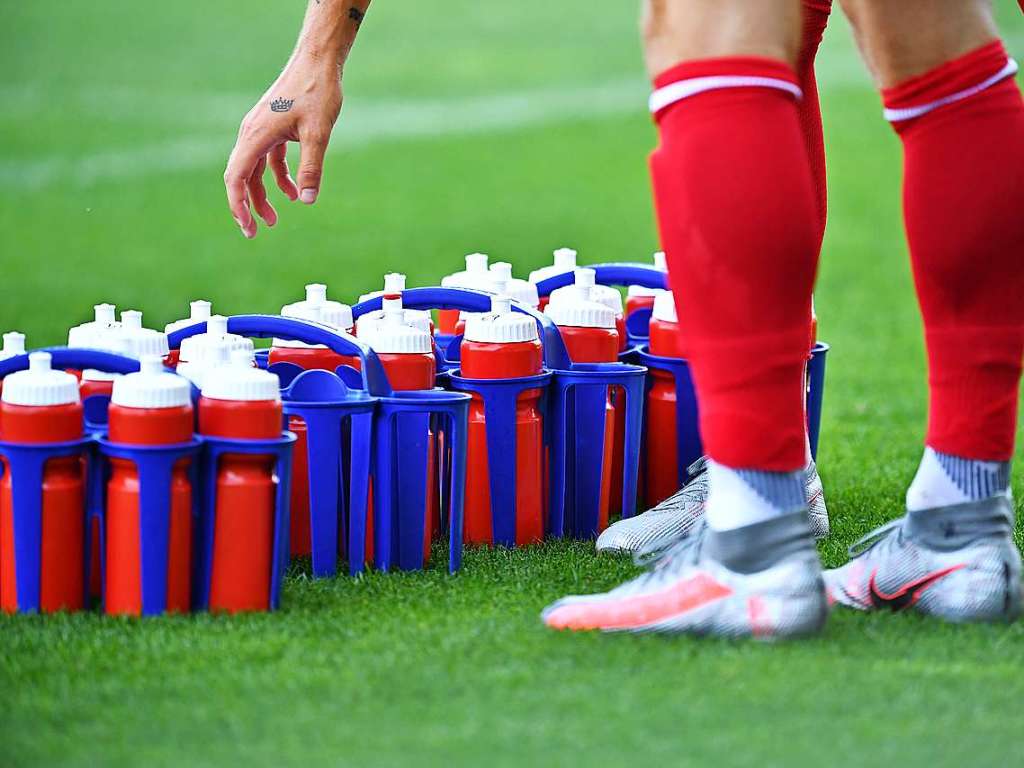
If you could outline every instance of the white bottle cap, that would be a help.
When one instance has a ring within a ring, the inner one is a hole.
[[[556,275],[575,270],[577,266],[577,260],[578,254],[574,249],[562,247],[553,252],[553,264],[545,267],[532,271],[529,278],[530,282],[536,283]]]
[[[616,328],[616,311],[605,302],[600,300],[597,289],[605,286],[597,286],[594,282],[596,274],[593,269],[577,269],[575,273],[576,283],[552,292],[549,303],[544,311],[559,326],[573,327]]]
[[[166,356],[169,350],[166,334],[152,329],[144,328],[142,324],[142,313],[135,310],[128,310],[121,313],[121,327],[116,335],[118,351],[123,354],[138,360],[147,355]]]
[[[662,291],[655,299],[652,312],[652,319],[665,322],[674,323],[678,322],[677,314],[672,291]]]
[[[301,319],[326,325],[336,330],[351,333],[353,326],[353,317],[350,305],[327,299],[327,285],[314,283],[305,286],[305,300],[284,305],[281,310],[281,316],[297,319]],[[279,339],[274,338],[273,345],[280,348],[323,348],[323,345],[310,345],[299,341]]]
[[[511,300],[508,296],[494,296],[491,301],[491,311],[487,313],[475,313],[466,318],[464,341],[490,343],[514,343],[534,341],[538,339],[538,333],[536,321],[524,313],[512,311]]]
[[[223,344],[218,347],[218,364],[204,371],[201,392],[202,396],[208,399],[241,402],[268,401],[280,401],[280,382],[277,375],[261,369],[252,367],[252,355],[244,350],[229,351],[227,345]]]
[[[512,264],[505,262],[496,262],[490,266],[491,275],[497,275],[506,282],[505,292],[515,300],[534,308],[539,307],[539,296],[535,284],[530,281],[514,278],[512,274]]]
[[[618,290],[610,286],[598,285],[596,281],[596,271],[591,268],[579,268],[574,271],[575,284],[557,289],[550,294],[549,301],[552,305],[567,299],[574,301],[580,299],[601,303],[613,311],[616,317],[621,316],[623,312],[622,297]],[[581,293],[581,289],[585,289],[585,293]]]
[[[407,324],[405,312],[400,298],[384,298],[381,316],[368,324],[364,324],[361,317],[359,329],[360,338],[377,353],[417,354],[433,352],[432,339],[428,331]]]
[[[668,268],[666,255],[664,251],[658,251],[653,254],[654,265],[657,269],[663,272],[668,272]]]
[[[384,276],[384,292],[389,294],[400,293],[406,289],[407,278],[405,274],[399,273],[389,273]]]
[[[140,371],[122,376],[115,380],[111,400],[112,404],[127,408],[148,409],[165,409],[182,407],[191,404],[191,386],[187,379],[165,370],[160,355],[146,355],[140,361]]]
[[[407,279],[406,274],[398,273],[389,273],[384,276],[384,291],[376,291],[360,296],[359,303],[375,298],[400,294],[406,289]],[[405,323],[430,333],[432,329],[432,322],[431,313],[425,310],[405,309]],[[367,328],[384,316],[381,310],[363,316],[357,321],[360,327]]]
[[[16,331],[12,331],[7,333],[3,334],[3,344],[0,350],[0,360],[8,359],[25,353],[25,343],[26,339],[25,334]]]
[[[47,352],[34,352],[29,355],[29,369],[12,373],[3,380],[2,401],[11,405],[30,406],[51,406],[79,403],[79,389],[78,382],[74,376],[63,371],[52,369],[52,355]]]
[[[454,273],[443,278],[441,283],[442,287],[454,287],[487,290],[491,280],[488,269],[489,256],[478,252],[465,256],[466,270]]]
[[[227,333],[227,318],[220,315],[212,315],[207,321],[207,328],[206,332],[182,340],[180,348],[179,359],[182,363],[190,363],[202,366],[208,366],[212,364],[217,354],[216,348],[226,343],[229,351],[236,349],[243,349],[251,352],[254,348],[252,340],[236,334]]]
[[[115,305],[103,303],[94,306],[94,320],[71,328],[68,333],[68,346],[75,348],[85,348],[100,349],[110,351],[118,351],[119,347],[115,337],[120,324],[115,321]]]
[[[204,300],[195,300],[190,303],[190,312],[189,317],[168,323],[165,327],[165,333],[169,334],[181,329],[209,319],[212,312],[212,306],[211,302]]]

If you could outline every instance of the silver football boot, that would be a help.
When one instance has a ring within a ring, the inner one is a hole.
[[[597,552],[625,553],[634,555],[646,551],[665,549],[686,536],[698,520],[702,518],[709,485],[705,457],[701,457],[688,468],[687,472],[691,480],[675,494],[654,507],[638,515],[618,521],[601,533],[596,542]],[[813,460],[806,469],[806,490],[809,520],[814,538],[819,539],[829,535],[829,522],[822,484]]]
[[[731,531],[715,532],[701,522],[692,532],[656,558],[650,571],[607,593],[563,598],[542,611],[542,621],[552,629],[642,633],[652,632],[776,639],[817,633],[825,625],[828,609],[820,565],[805,510]]]
[[[860,610],[914,610],[952,622],[1011,621],[1019,615],[1021,606],[1021,557],[1012,537],[1014,516],[1009,497],[1000,496],[979,501],[920,511],[914,511],[875,530],[850,548],[852,559],[846,565],[826,572],[825,577],[830,601]]]

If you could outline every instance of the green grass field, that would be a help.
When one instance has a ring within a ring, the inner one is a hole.
[[[404,270],[413,285],[434,283],[475,249],[512,262],[521,273],[545,261],[554,247],[573,244],[587,261],[645,259],[656,246],[645,159],[653,143],[632,2],[487,3],[380,0],[371,9],[346,75],[346,100],[317,206],[305,208],[276,196],[281,223],[246,243],[227,213],[220,176],[238,121],[285,61],[299,23],[302,2],[236,4],[218,0],[146,4],[96,0],[90,3],[6,3],[0,61],[5,108],[0,115],[0,232],[3,296],[0,326],[26,331],[33,346],[55,343],[101,299],[144,310],[150,326],[176,318],[192,298],[209,297],[221,312],[274,311],[316,279],[347,300],[377,286],[384,271]],[[588,544],[555,542],[520,551],[472,551],[456,577],[440,571],[312,581],[297,567],[286,584],[283,611],[273,615],[114,620],[94,615],[0,618],[0,765],[386,765],[639,764],[748,766],[1005,765],[1019,759],[1024,627],[951,627],[917,617],[834,615],[821,638],[776,647],[683,639],[559,635],[543,630],[536,615],[547,602],[567,592],[604,590],[635,571],[628,561],[596,557]],[[830,165],[831,216],[816,300],[823,337],[832,344],[820,459],[834,530],[821,549],[827,565],[839,564],[852,540],[896,514],[919,455],[925,412],[924,356],[900,221],[900,153],[842,22],[830,29],[819,63]],[[1024,26],[1013,2],[998,2],[1010,50],[1024,51]]]

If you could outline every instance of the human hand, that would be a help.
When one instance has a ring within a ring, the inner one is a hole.
[[[253,238],[257,230],[253,209],[270,228],[277,223],[277,212],[269,200],[263,180],[265,170],[269,166],[281,191],[292,201],[299,199],[306,204],[313,204],[319,195],[324,156],[333,127],[340,113],[342,93],[337,61],[311,55],[297,54],[274,83],[243,119],[224,174],[224,181],[230,210],[244,237]],[[287,144],[290,140],[299,142],[301,151],[297,185],[290,174],[287,162]]]

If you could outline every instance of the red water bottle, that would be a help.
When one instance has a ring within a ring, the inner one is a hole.
[[[558,325],[569,356],[574,363],[606,363],[618,361],[619,339],[614,310],[592,298],[592,288],[585,279],[570,287],[573,291],[564,293],[557,301],[551,301],[544,311]],[[609,397],[606,407],[599,516],[599,530],[603,530],[607,525],[611,499],[613,464],[615,449],[615,410]]]
[[[103,303],[94,306],[94,320],[80,324],[69,329],[67,346],[74,348],[111,349],[111,344],[107,339],[111,333],[116,331],[120,326],[115,317],[116,307],[111,304]]]
[[[492,300],[492,312],[472,315],[467,321],[464,338],[461,345],[461,375],[471,379],[508,379],[536,375],[542,371],[543,357],[536,322],[525,314],[511,311],[511,298],[495,296]],[[541,389],[530,389],[519,395],[516,406],[516,453],[504,459],[516,463],[516,544],[521,545],[537,542],[543,538],[545,527],[543,456],[543,428],[539,405]],[[482,397],[474,392],[469,411],[465,513],[465,542],[470,543],[493,543],[487,429]]]
[[[351,308],[344,303],[327,300],[327,286],[322,284],[310,284],[305,287],[306,296],[305,300],[283,306],[281,312],[284,317],[306,320],[326,325],[335,330],[351,334],[353,330],[353,318]],[[269,358],[269,363],[288,362],[296,365],[305,370],[315,369],[333,371],[341,365],[352,365],[355,358],[337,353],[325,346],[284,339],[274,339]]]
[[[378,297],[401,297],[402,292],[406,290],[407,276],[401,273],[389,273],[384,275],[384,290],[371,292],[360,296],[359,303]],[[404,320],[405,324],[427,331],[433,337],[435,326],[429,311],[404,308]],[[383,317],[383,310],[365,314],[357,322],[357,336],[359,323],[365,328]]]
[[[270,604],[271,570],[273,554],[276,482],[273,456],[226,453],[222,456],[217,468],[213,555],[211,567],[210,611],[268,611]],[[255,440],[267,440],[281,437],[283,417],[278,376],[252,366],[252,355],[243,350],[235,350],[229,364],[213,367],[204,375],[199,410],[199,431],[206,436]]]
[[[296,435],[296,442],[293,448],[292,471],[290,490],[290,555],[295,556],[309,556],[311,552],[310,494],[308,471],[308,431],[304,420],[300,416],[290,415],[288,428]],[[327,287],[322,284],[310,284],[305,287],[306,300],[282,306],[281,316],[317,322],[347,333],[352,333],[353,320],[351,308],[345,304],[327,299]],[[282,362],[291,363],[305,370],[325,370],[333,372],[342,364],[358,368],[358,358],[339,354],[323,345],[313,345],[293,340],[275,339],[269,355],[269,364]]]
[[[549,297],[549,302],[554,303],[563,299],[575,300],[576,294],[573,286],[583,286],[589,289],[590,300],[603,304],[612,310],[614,314],[616,327],[619,335],[619,351],[625,350],[627,342],[622,296],[616,288],[610,286],[598,285],[596,281],[596,271],[591,268],[579,268],[574,271],[574,284],[554,290]]]
[[[505,287],[505,294],[520,303],[536,310],[541,306],[536,284],[513,276],[513,266],[507,262],[497,262],[490,265],[489,270],[495,283],[503,283]]]
[[[647,394],[646,405],[648,426],[645,444],[645,504],[653,506],[674,494],[679,488],[676,379],[670,371],[651,366],[649,373],[652,382]],[[650,354],[668,358],[685,359],[684,349],[672,291],[666,291],[655,299],[650,326]]]
[[[637,310],[643,308],[653,309],[655,298],[665,289],[652,288],[636,285],[629,285],[627,291],[625,314],[627,319]],[[655,252],[653,258],[655,267],[661,271],[667,273],[667,263],[664,251]]]
[[[176,371],[201,389],[203,377],[210,369],[221,364],[223,354],[228,356],[237,351],[245,352],[251,357],[254,350],[253,340],[227,331],[227,318],[220,315],[213,315],[207,321],[207,331],[187,338],[181,342],[179,353],[179,361]]]
[[[190,312],[187,318],[180,319],[167,324],[164,331],[167,336],[181,329],[210,319],[212,312],[212,303],[203,299],[190,302]],[[176,349],[169,351],[165,362],[167,366],[173,368],[177,366],[180,358],[180,350]]]
[[[0,361],[24,354],[25,354],[25,335],[19,332],[14,331],[3,334],[2,348],[0,348]],[[0,378],[0,393],[2,393],[3,380]]]
[[[615,287],[596,284],[596,270],[589,268],[578,268],[574,274],[575,285],[563,287],[552,292],[550,299],[551,303],[556,303],[564,299],[574,300],[576,286],[586,287],[589,291],[590,299],[604,305],[613,311],[619,344],[619,352],[624,351],[627,345],[627,338],[621,293]],[[610,397],[615,412],[612,445],[610,506],[621,507],[623,477],[625,426],[625,394],[622,388],[617,387],[612,389]]]
[[[577,250],[563,247],[553,251],[553,263],[532,271],[528,280],[535,285],[551,277],[568,272],[573,272],[577,267]],[[549,302],[549,296],[539,297],[539,308],[543,310]]]
[[[486,286],[484,290],[492,295],[501,296],[508,295],[508,281],[503,275],[501,270],[498,272],[490,272],[491,282]],[[467,320],[477,314],[486,314],[484,313],[479,313],[460,311],[459,318],[456,326],[455,333],[458,336],[464,334]]]
[[[83,608],[85,584],[84,563],[84,462],[77,456],[51,458],[45,465],[42,484],[40,597],[42,611],[77,610]],[[33,352],[29,357],[29,369],[6,376],[0,403],[0,439],[13,444],[35,444],[67,442],[79,439],[83,436],[83,411],[79,396],[78,383],[73,375],[51,369],[51,354],[44,352]],[[11,474],[6,467],[0,482],[0,609],[9,612],[17,611],[17,594],[13,518],[13,495]]]
[[[70,328],[68,334],[68,346],[72,348],[85,348],[116,352],[121,351],[117,339],[121,324],[115,320],[115,305],[103,303],[94,306],[94,320]],[[111,394],[114,381],[118,375],[92,369],[87,369],[79,372],[71,371],[80,379],[80,395],[82,399],[96,395],[107,396]]]
[[[488,255],[479,253],[473,253],[465,257],[466,269],[444,277],[441,282],[442,287],[451,288],[463,288],[481,290],[487,290],[493,280],[488,271]],[[437,329],[440,333],[454,335],[460,316],[459,310],[449,309],[438,310],[438,318]]]
[[[397,391],[434,389],[436,372],[436,361],[433,351],[433,342],[428,332],[406,324],[401,297],[387,297],[383,299],[382,318],[370,326],[360,326],[362,338],[377,354],[392,388]],[[429,554],[429,548],[438,514],[438,503],[436,467],[436,449],[433,435],[428,430],[427,491],[427,505],[424,511],[425,522],[425,556]],[[367,527],[367,547],[368,557],[372,557],[372,518]]]
[[[165,371],[162,356],[149,355],[141,359],[141,371],[123,376],[115,382],[109,412],[109,440],[116,445],[147,446],[184,444],[192,440],[194,424],[190,382],[182,377]],[[107,614],[141,615],[142,609],[140,499],[139,470],[133,460],[111,457],[111,474],[107,486],[106,519],[106,574],[104,604]],[[188,476],[189,458],[183,458],[172,468],[166,608],[167,612],[188,612],[190,608],[192,555],[192,487]]]

